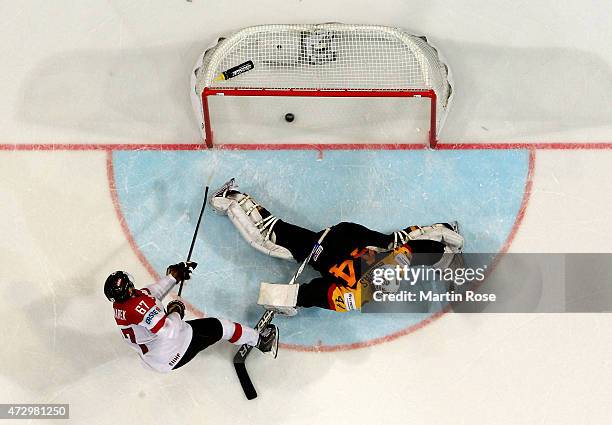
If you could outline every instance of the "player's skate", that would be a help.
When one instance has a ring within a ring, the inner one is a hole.
[[[259,336],[259,340],[256,347],[261,351],[265,353],[271,353],[274,358],[276,358],[278,353],[279,333],[277,326],[272,324],[270,324],[261,331]]]
[[[256,249],[268,255],[279,258],[293,260],[293,256],[288,249],[276,244],[276,236],[274,232],[274,227],[279,220],[247,194],[237,190],[238,187],[233,177],[221,187],[214,191],[213,195],[209,201],[212,208],[219,214],[226,214],[244,238]]]

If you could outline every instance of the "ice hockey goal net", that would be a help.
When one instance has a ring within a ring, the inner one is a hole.
[[[383,143],[402,144],[422,140],[434,147],[448,111],[452,93],[448,68],[435,49],[425,37],[412,35],[402,29],[371,25],[353,25],[332,23],[313,25],[265,25],[246,28],[220,39],[199,58],[192,77],[192,98],[206,144],[211,147],[215,144]]]

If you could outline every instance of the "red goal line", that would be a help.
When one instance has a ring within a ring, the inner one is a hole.
[[[70,143],[8,143],[0,144],[0,151],[135,151],[139,150],[148,151],[188,151],[209,150],[204,143],[83,143],[78,144]],[[467,142],[439,142],[434,150],[513,150],[517,149],[558,150],[607,150],[612,149],[612,142],[487,142],[483,143]],[[336,150],[421,150],[428,149],[424,144],[313,144],[224,144],[217,145],[211,149],[224,150],[311,150],[317,151]]]

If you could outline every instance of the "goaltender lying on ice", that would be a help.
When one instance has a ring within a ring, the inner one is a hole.
[[[317,307],[342,312],[358,309],[372,299],[372,294],[376,286],[373,282],[375,270],[386,267],[405,266],[431,266],[437,268],[447,268],[455,256],[462,252],[464,240],[457,230],[457,224],[440,223],[422,227],[412,226],[387,234],[372,230],[355,223],[341,222],[329,228],[308,263],[322,275],[306,283],[293,285],[262,283],[258,303],[281,314],[292,315],[297,314],[297,307]],[[301,262],[307,258],[313,246],[323,235],[326,230],[314,231],[291,224],[274,216],[248,194],[239,191],[236,182],[232,179],[214,192],[209,202],[213,209],[220,214],[226,214],[245,240],[258,250],[268,255],[282,259]],[[382,286],[382,292],[390,293],[399,291],[399,281],[387,280]]]

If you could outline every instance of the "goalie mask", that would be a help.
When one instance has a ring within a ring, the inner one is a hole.
[[[121,302],[125,301],[131,297],[131,293],[134,288],[134,284],[127,273],[120,271],[116,271],[108,276],[105,282],[104,289],[105,295],[110,302]]]

